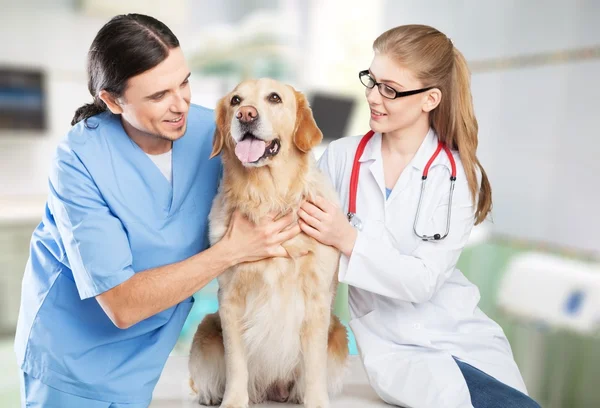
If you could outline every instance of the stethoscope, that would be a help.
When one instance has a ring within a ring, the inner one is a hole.
[[[443,142],[438,142],[437,148],[427,163],[423,171],[421,189],[415,218],[413,228],[415,235],[424,241],[442,240],[448,235],[450,227],[452,199],[456,177],[456,167],[454,159],[448,147]],[[429,168],[442,149],[445,151],[451,164],[450,190],[449,197],[446,227],[446,231],[442,236],[438,233],[431,236],[418,234],[416,227],[418,223],[420,212],[422,198],[428,174]],[[369,130],[362,138],[357,148],[354,159],[350,181],[350,191],[348,212],[347,216],[351,225],[359,230],[362,230],[362,222],[356,214],[356,197],[358,185],[359,170],[360,164],[359,160],[368,142],[375,133]]]

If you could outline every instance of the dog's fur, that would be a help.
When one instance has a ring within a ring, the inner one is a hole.
[[[221,407],[240,408],[267,400],[303,403],[310,408],[325,408],[329,406],[329,398],[341,390],[348,354],[347,331],[332,312],[337,285],[338,251],[302,233],[283,244],[291,258],[281,257],[237,265],[219,276],[219,312],[205,317],[194,336],[189,362],[190,382],[199,403],[207,405],[222,403]],[[323,139],[305,97],[292,87],[270,79],[244,81],[219,101],[216,111],[217,128],[214,136],[212,157],[221,153],[224,167],[223,179],[209,216],[211,245],[220,240],[226,232],[233,211],[237,209],[254,222],[271,212],[283,215],[292,210],[295,215],[302,201],[319,195],[337,203],[337,195],[329,181],[317,168],[309,151]],[[243,165],[234,153],[236,143],[245,136],[236,115],[240,106],[253,106],[258,113],[255,135],[268,142],[278,137],[281,142],[277,156],[264,158],[253,164]],[[280,96],[281,102],[274,102],[270,97],[274,91]],[[232,96],[240,96],[241,104],[232,104]]]

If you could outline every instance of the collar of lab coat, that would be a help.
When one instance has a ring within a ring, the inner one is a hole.
[[[418,170],[423,170],[425,167],[428,161],[435,151],[437,147],[438,139],[437,135],[434,130],[430,128],[420,147],[411,161],[411,165]],[[359,160],[360,162],[364,162],[372,160],[379,161],[382,157],[381,149],[382,137],[381,133],[376,132],[368,143]]]

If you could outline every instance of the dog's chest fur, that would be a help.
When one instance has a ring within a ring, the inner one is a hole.
[[[335,280],[333,275],[337,269],[337,257],[335,249],[321,244],[302,233],[286,243],[291,246],[297,246],[312,251],[307,255],[297,258],[274,258],[256,262],[240,264],[219,275],[219,302],[234,302],[240,305],[244,311],[242,322],[244,341],[248,355],[248,366],[251,374],[272,376],[273,380],[289,377],[301,361],[301,340],[307,302],[314,301],[326,302],[326,297],[334,297],[332,284]],[[212,245],[220,240],[225,233],[231,217],[232,203],[228,201],[226,192],[221,190],[215,199],[210,217],[210,240]],[[273,210],[274,206],[282,202],[276,199],[259,201],[255,210],[263,214]],[[296,212],[302,199],[297,199],[297,207],[292,209]],[[324,275],[316,271],[332,271]],[[245,203],[250,206],[254,205],[251,201]],[[325,262],[330,265],[316,265]],[[231,200],[239,204],[239,200]],[[263,379],[267,382],[272,379]]]

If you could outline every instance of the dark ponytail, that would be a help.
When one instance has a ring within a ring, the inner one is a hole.
[[[86,120],[88,118],[100,113],[105,112],[106,108],[105,104],[98,98],[95,102],[91,104],[86,104],[77,109],[72,120],[71,125],[75,125],[77,123],[82,120]]]
[[[171,49],[179,47],[179,42],[177,38],[166,25],[152,17],[139,14],[127,14],[114,17],[100,29],[89,50],[87,63],[88,89],[93,99],[92,103],[86,104],[77,109],[71,122],[72,125],[107,110],[105,103],[99,97],[100,91],[105,90],[117,98],[122,96],[126,88],[128,79],[153,68],[166,59]]]

